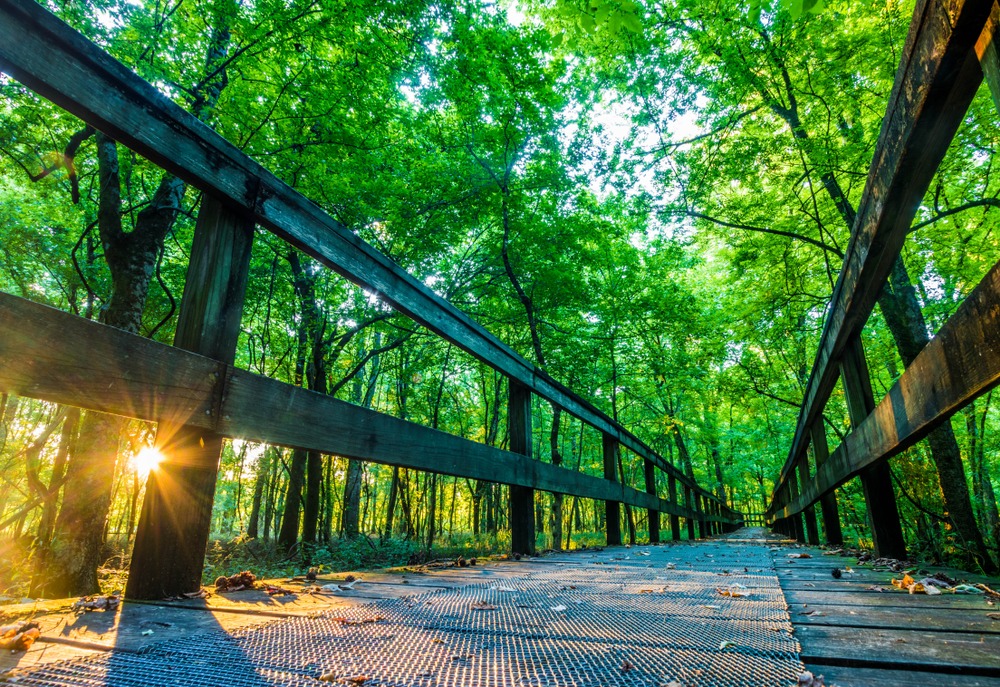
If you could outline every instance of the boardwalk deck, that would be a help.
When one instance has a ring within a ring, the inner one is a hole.
[[[818,548],[782,547],[775,551],[776,571],[789,608],[796,636],[801,646],[801,658],[808,668],[839,687],[918,685],[930,687],[983,687],[1000,685],[1000,600],[986,595],[912,595],[893,587],[890,580],[902,578],[902,573],[860,566],[855,558],[824,555]],[[987,578],[940,568],[918,567],[920,578],[939,571],[973,582],[993,583]],[[788,558],[790,553],[810,552],[813,558],[803,559]],[[834,579],[833,569],[841,570],[841,578]]]
[[[968,687],[1000,684],[1000,626],[983,597],[921,597],[871,590],[872,585],[887,586],[890,575],[860,569],[855,562],[814,552],[812,559],[790,559],[787,554],[803,551],[757,529],[748,529],[708,541],[554,554],[467,568],[450,568],[420,573],[366,573],[353,589],[329,596],[268,597],[259,591],[175,604],[128,604],[119,615],[92,613],[76,618],[58,613],[40,617],[44,634],[76,645],[42,643],[26,655],[4,657],[0,669],[14,668],[10,676],[22,685],[317,685],[321,676],[342,684],[430,687],[517,686],[791,686],[806,666],[827,676],[827,685],[918,685]],[[857,572],[833,579],[831,569],[850,565]]]
[[[551,555],[483,567],[447,570],[415,576],[365,575],[365,581],[321,608],[306,596],[277,608],[278,601],[258,598],[257,611],[284,612],[293,617],[278,619],[246,615],[252,626],[206,628],[154,644],[133,630],[106,637],[116,649],[68,660],[23,664],[14,673],[18,684],[29,685],[314,685],[324,674],[349,684],[351,678],[365,677],[364,685],[601,685],[791,685],[802,669],[774,569],[771,551],[763,540],[742,537],[689,544],[620,548]],[[199,615],[231,623],[256,604],[212,599],[215,612]],[[164,635],[170,628],[139,624]],[[739,597],[722,596],[718,590],[733,590]],[[174,608],[156,613],[193,613]]]

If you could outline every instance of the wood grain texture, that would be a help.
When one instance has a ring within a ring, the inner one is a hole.
[[[472,355],[599,430],[614,436],[621,444],[687,484],[687,478],[641,440],[603,412],[546,374],[378,251],[157,90],[33,0],[0,0],[0,67],[23,84],[201,190],[248,210],[256,222],[347,278],[373,292],[398,310]],[[691,482],[692,489],[712,498],[710,493]]]
[[[847,343],[858,334],[867,321],[901,247],[920,202],[983,78],[974,47],[985,28],[993,3],[961,0],[924,0],[917,5],[900,64],[844,260],[807,387],[788,458],[778,481],[783,483],[808,445],[810,429],[819,417],[838,379],[837,364]]]
[[[169,347],[152,343],[135,335],[0,292],[0,389],[9,393],[141,419],[193,424],[205,428],[213,426],[216,420],[214,408],[221,395],[222,364],[200,356],[178,355]]]

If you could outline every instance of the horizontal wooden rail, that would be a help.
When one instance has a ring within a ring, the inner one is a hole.
[[[33,90],[196,187],[247,210],[256,222],[352,281],[373,292],[400,311],[493,368],[529,387],[532,391],[604,433],[712,501],[718,497],[694,483],[641,440],[589,402],[574,393],[522,357],[482,327],[245,154],[33,0],[0,0],[0,68]]]
[[[924,437],[968,402],[1000,383],[1000,263],[987,275],[904,372],[871,414],[848,436],[803,488],[800,494],[775,515],[779,518],[786,518],[801,512],[859,472],[904,450]]]
[[[815,361],[805,393],[789,455],[775,487],[778,493],[809,445],[810,429],[820,416],[836,384],[839,373],[838,363],[849,341],[860,334],[891,271],[921,201],[983,78],[975,47],[987,23],[993,3],[976,0],[923,0],[916,8],[866,184],[842,268],[834,292]]]
[[[229,366],[217,361],[0,292],[0,389],[19,395],[142,419],[203,428],[228,437],[259,441],[466,478],[534,488],[601,500],[613,500],[686,518],[701,517],[692,510],[610,480],[584,474],[465,439]],[[734,525],[729,517],[705,516],[708,520]]]

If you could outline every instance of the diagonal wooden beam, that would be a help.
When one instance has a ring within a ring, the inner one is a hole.
[[[145,420],[203,428],[223,436],[282,445],[448,475],[569,494],[603,501],[612,500],[685,518],[695,517],[693,510],[636,489],[475,442],[258,375],[179,349],[0,292],[0,391]],[[734,523],[731,517],[719,517],[719,522]]]

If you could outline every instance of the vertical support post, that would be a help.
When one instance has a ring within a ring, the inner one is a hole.
[[[605,501],[607,546],[616,546],[622,544],[621,534],[620,503],[616,501]],[[617,483],[617,469],[618,443],[616,438],[606,433],[602,433],[602,439],[604,478]]]
[[[803,513],[806,529],[806,539],[809,544],[814,545],[819,545],[819,539],[815,510],[813,506],[809,506]],[[797,469],[800,488],[800,493],[805,490],[810,478],[808,458],[808,454],[804,454],[798,465]]]
[[[684,497],[684,504],[690,513],[686,520],[688,539],[692,541],[696,539],[695,526],[694,507],[692,500],[691,488],[687,484],[683,485]]]
[[[654,508],[647,509],[648,520],[649,542],[653,544],[660,542],[660,515],[658,510]],[[657,496],[655,467],[654,463],[648,459],[644,459],[644,468],[645,488],[647,493],[654,496]]]
[[[703,499],[701,494],[695,491],[694,494],[694,505],[697,516],[696,521],[698,538],[702,539],[707,536],[706,529],[706,522],[704,516]]]
[[[534,488],[512,485],[509,488],[509,516],[511,531],[511,543],[512,553],[535,555],[535,538]],[[508,417],[509,447],[512,452],[532,457],[532,430],[531,391],[527,386],[516,380],[509,378]]]
[[[826,544],[839,545],[843,544],[843,537],[841,529],[838,506],[835,491],[821,497],[821,510]],[[829,457],[829,448],[821,417],[811,428],[811,441],[817,472]]]
[[[160,423],[157,432],[157,443],[165,459],[148,477],[125,594],[126,598],[143,600],[158,599],[194,591],[200,588],[223,438],[212,432],[191,426]],[[233,209],[206,194],[199,212],[174,342],[175,346],[204,355],[230,365],[234,362],[249,269],[254,223],[242,210]],[[217,379],[220,395],[226,379]]]
[[[859,474],[871,524],[873,542],[876,556],[906,559],[906,549],[888,463],[884,461]],[[867,363],[860,338],[855,337],[845,349],[841,363],[841,372],[847,405],[852,427],[856,427],[876,408]]]
[[[787,495],[788,503],[792,503],[797,499],[799,492],[797,474],[797,470],[794,466],[788,477],[786,488],[788,491]],[[803,529],[801,513],[790,516],[792,535],[794,539],[800,542],[804,542],[805,540]]]
[[[670,502],[675,505],[679,505],[678,499],[677,484],[676,477],[672,474],[668,474],[668,489]],[[671,513],[670,518],[671,539],[678,542],[681,538],[680,525],[680,517]]]

